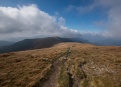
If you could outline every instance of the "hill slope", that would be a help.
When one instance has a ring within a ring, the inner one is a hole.
[[[26,39],[15,43],[11,45],[0,48],[0,53],[13,52],[18,51],[29,50],[36,49],[47,48],[59,43],[64,42],[75,42],[72,40],[67,38],[53,37],[47,37],[49,38],[44,38],[30,39]]]
[[[38,87],[121,87],[121,47],[97,46],[92,45],[88,44],[72,43],[60,43],[50,48],[25,51],[10,53],[0,54],[0,86],[3,87],[3,86],[10,87]]]
[[[15,42],[4,41],[0,41],[0,47],[13,44]]]

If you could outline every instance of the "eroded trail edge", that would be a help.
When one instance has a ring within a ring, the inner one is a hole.
[[[64,54],[60,55],[59,59],[58,57],[57,60],[53,63],[52,67],[52,71],[51,74],[48,79],[39,86],[40,87],[59,87],[59,85],[62,85],[58,83],[60,78],[60,77],[64,77],[65,76],[60,76],[61,74],[64,75],[60,72],[62,71],[63,73],[62,68],[64,66],[65,70],[64,68],[64,71],[66,74],[68,78],[69,82],[68,83],[69,87],[74,87],[72,85],[73,83],[72,76],[70,72],[68,72],[68,67],[65,67],[64,65],[66,65],[66,61],[68,60],[70,53],[71,53],[70,48],[67,48],[65,52],[66,53],[62,53]],[[62,81],[63,83],[63,78]]]

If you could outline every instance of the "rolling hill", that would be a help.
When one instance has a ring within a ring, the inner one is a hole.
[[[1,47],[13,44],[15,42],[5,41],[0,41],[0,47]]]
[[[14,52],[18,51],[29,50],[36,49],[47,48],[59,43],[66,42],[74,42],[74,40],[67,38],[53,37],[49,37],[47,38],[43,38],[31,39],[27,39],[20,41],[8,46],[1,47],[0,49],[0,53]]]
[[[29,50],[25,51],[15,52],[0,54],[0,87],[121,87],[121,47],[119,46],[97,46],[89,44],[76,43],[72,42],[67,42],[69,43],[60,43],[48,48],[43,49]]]
[[[49,37],[45,38],[41,38],[31,39],[27,39],[14,43],[14,44],[1,47],[0,48],[0,53],[14,52],[19,51],[29,50],[38,49],[46,48],[50,47],[59,43],[66,42],[73,42],[86,43],[90,43],[88,41],[80,38],[68,38],[54,37]]]

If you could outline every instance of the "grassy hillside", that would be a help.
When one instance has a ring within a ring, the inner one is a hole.
[[[29,39],[26,39],[15,43],[11,45],[5,46],[0,48],[0,53],[14,52],[18,51],[31,50],[36,49],[47,48],[59,43],[66,42],[74,42],[74,41],[68,38],[53,37],[48,37],[46,38]]]
[[[92,45],[88,44],[72,43],[61,43],[49,48],[25,51],[0,54],[0,87],[121,87],[121,47],[97,46]]]

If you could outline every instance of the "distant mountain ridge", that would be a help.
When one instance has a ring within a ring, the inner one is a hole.
[[[15,52],[17,51],[30,50],[36,49],[47,48],[59,43],[64,42],[77,42],[73,40],[75,39],[66,38],[56,37],[48,37],[46,38],[42,38],[30,39],[26,39],[15,43],[11,45],[0,48],[0,53]]]
[[[0,41],[0,47],[13,44],[15,42],[5,41]]]

